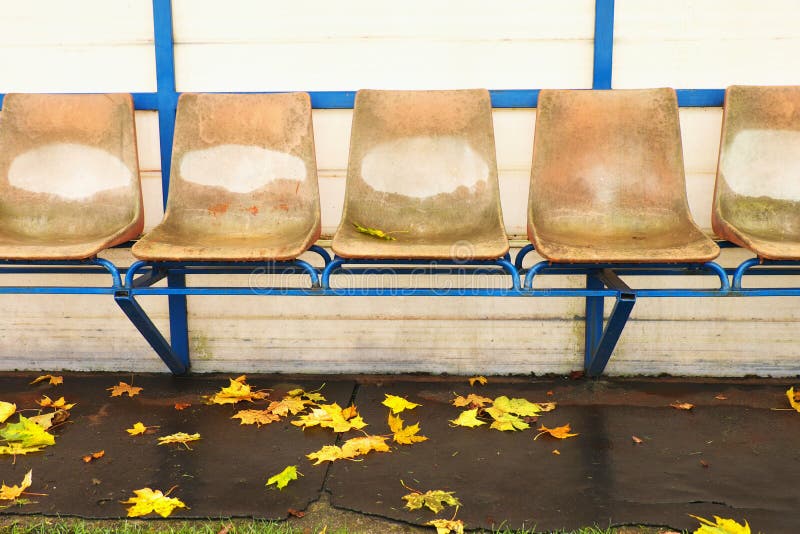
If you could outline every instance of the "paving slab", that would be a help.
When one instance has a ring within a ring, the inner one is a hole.
[[[172,494],[185,502],[191,510],[175,509],[174,517],[227,517],[246,516],[275,519],[286,519],[289,508],[301,510],[319,498],[326,469],[311,467],[304,455],[335,441],[336,435],[320,429],[300,430],[286,420],[261,427],[241,426],[229,417],[241,407],[204,405],[200,395],[208,395],[228,385],[228,377],[203,375],[176,379],[168,375],[56,373],[65,376],[62,386],[28,385],[38,374],[24,373],[0,373],[0,400],[16,403],[24,415],[35,415],[36,401],[44,395],[77,403],[68,422],[55,429],[56,445],[26,456],[0,456],[0,479],[9,484],[19,484],[26,471],[32,468],[34,483],[30,491],[48,495],[30,498],[36,503],[5,509],[3,513],[69,515],[90,518],[117,518],[126,516],[126,507],[119,502],[130,497],[134,489],[148,487],[165,491],[177,485]],[[264,376],[248,375],[247,381],[255,388],[272,389],[271,398],[280,398],[286,391],[299,387],[313,391],[326,382],[323,392],[329,401],[346,405],[351,397],[355,383],[348,380],[329,381],[314,377]],[[265,488],[266,479],[288,465],[297,465],[304,476],[281,491]],[[190,444],[192,451],[179,444],[157,446],[157,437],[176,432],[201,433],[201,440]],[[122,381],[145,388],[138,396],[110,398],[107,389]],[[138,421],[148,426],[158,426],[154,434],[131,437],[124,431]],[[88,464],[81,459],[85,454],[105,450],[105,456]],[[179,411],[174,408],[175,403],[191,403],[190,407]]]
[[[779,380],[728,380],[691,381],[670,379],[608,380],[525,379],[513,380],[491,379],[485,387],[471,387],[462,379],[375,377],[362,379],[354,401],[369,425],[365,430],[377,434],[388,434],[387,409],[380,404],[386,393],[404,396],[422,406],[401,416],[410,424],[418,422],[429,441],[409,446],[399,446],[390,453],[373,453],[360,462],[335,462],[325,483],[334,506],[420,525],[435,517],[452,517],[452,508],[437,516],[428,511],[406,511],[401,497],[410,492],[400,483],[421,491],[436,489],[454,491],[463,504],[457,515],[469,528],[506,526],[550,531],[596,524],[601,526],[627,524],[660,525],[693,530],[698,524],[689,514],[747,519],[756,533],[800,533],[800,517],[796,483],[800,475],[800,413],[772,409],[788,407],[785,390],[793,383]],[[465,394],[473,392],[490,397],[505,395],[541,402],[557,401],[557,409],[540,417],[538,422],[551,427],[570,423],[579,436],[560,441],[544,435],[534,442],[535,431],[501,432],[484,427],[469,429],[448,424],[461,410],[449,404],[454,392]],[[669,407],[675,400],[696,405],[690,412]],[[634,444],[633,435],[643,440]]]

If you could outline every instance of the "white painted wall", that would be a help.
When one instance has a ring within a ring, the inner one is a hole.
[[[340,90],[371,88],[583,88],[591,86],[593,11],[592,0],[519,2],[466,0],[458,2],[411,0],[405,2],[355,1],[174,0],[178,88],[183,91]],[[192,297],[189,301],[192,352],[196,371],[373,372],[528,373],[565,372],[582,367],[582,302],[577,299],[382,298]],[[613,82],[615,87],[721,88],[731,83],[800,83],[800,30],[797,0],[735,0],[723,4],[710,0],[653,1],[617,0]],[[155,90],[151,0],[12,0],[0,15],[0,91],[151,91]],[[800,314],[796,299],[705,300],[657,299],[639,302],[607,371],[614,374],[657,373],[720,375],[762,374],[796,375],[800,350],[795,335]],[[0,369],[76,369],[160,371],[166,369],[110,299],[95,297],[5,297],[0,298]],[[523,236],[536,110],[496,110],[494,114],[502,204],[508,233]],[[710,206],[718,149],[721,109],[682,109],[681,114],[688,192],[692,212],[701,226],[710,230]],[[341,210],[352,111],[315,110],[314,119],[324,234],[336,230]],[[161,218],[161,200],[157,118],[155,112],[136,112],[147,229]],[[160,326],[166,327],[166,298],[150,297],[142,301]],[[670,279],[636,281],[652,285],[709,283],[698,280]],[[731,266],[748,256],[742,251],[727,251],[720,261]],[[126,251],[114,250],[105,255],[122,263],[131,260]],[[194,280],[198,284],[222,284],[218,277]]]

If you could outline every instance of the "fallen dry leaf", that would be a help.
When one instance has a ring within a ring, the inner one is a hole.
[[[493,400],[489,398],[474,394],[470,394],[465,397],[461,396],[456,396],[452,403],[455,407],[462,407],[469,406],[473,408],[481,408],[487,404],[491,404]]]
[[[303,477],[302,473],[297,472],[297,466],[292,465],[287,467],[279,473],[269,478],[265,486],[269,486],[273,484],[280,490],[287,486],[289,482],[298,479],[298,475]]]
[[[54,401],[45,395],[40,401],[36,401],[41,407],[46,408],[52,408],[56,409],[69,410],[73,408],[76,404],[74,403],[67,403],[64,397],[60,397],[58,400]]]
[[[800,399],[798,399],[798,395],[800,392],[795,393],[793,386],[786,392],[789,403],[792,408],[798,412],[800,412]]]
[[[65,422],[70,416],[70,412],[66,410],[61,409],[55,411],[30,417],[29,421],[33,422],[45,430],[47,430],[53,426]]]
[[[298,510],[291,508],[290,508],[286,511],[289,515],[297,518],[301,518],[305,516],[306,512]]]
[[[464,524],[462,520],[448,519],[433,519],[425,524],[436,527],[437,534],[464,534]]]
[[[158,445],[162,445],[174,443],[179,443],[184,445],[187,449],[191,450],[187,443],[190,442],[200,440],[201,438],[199,433],[192,434],[188,434],[183,432],[179,432],[170,435],[158,438]]]
[[[559,450],[558,449],[554,449],[552,452],[552,454],[556,455],[560,455],[561,454]]]
[[[141,422],[136,422],[131,429],[126,429],[126,432],[133,436],[145,434],[151,428],[158,428],[157,426],[151,427],[146,426]]]
[[[719,394],[714,397],[717,400],[727,400],[727,398],[726,396],[722,394]]]
[[[471,428],[487,424],[483,421],[482,421],[477,418],[477,413],[478,409],[476,408],[471,410],[467,410],[461,413],[458,418],[454,420],[449,420],[453,425],[458,426],[471,427]]]
[[[324,386],[324,383],[319,389],[309,392],[299,388],[287,392],[287,396],[292,397],[300,397],[304,399],[308,400],[315,404],[321,403],[326,401],[325,397],[319,392]]]
[[[404,398],[395,395],[385,394],[385,399],[381,404],[391,409],[392,413],[396,415],[406,410],[411,410],[421,405],[419,404],[411,402]]]
[[[352,429],[362,429],[367,425],[357,413],[354,407],[343,410],[337,403],[321,405],[317,408],[312,409],[310,414],[301,415],[299,419],[293,421],[290,423],[303,429],[318,426],[325,428],[331,428],[335,433],[346,432]]]
[[[93,461],[103,457],[105,453],[104,450],[100,450],[102,451],[94,452],[82,457],[82,459],[85,463],[89,463]]]
[[[296,415],[305,410],[309,405],[314,404],[313,401],[295,396],[290,396],[288,395],[281,400],[271,402],[267,409],[270,412],[281,417],[285,417],[290,413]],[[354,413],[351,411],[345,414],[343,409],[343,414],[346,419],[349,418],[348,415]],[[356,408],[351,407],[353,411]]]
[[[32,452],[36,452],[47,446],[51,446],[55,444],[55,437],[33,421],[20,415],[18,423],[7,423],[0,431],[0,437],[8,443],[0,448],[0,454],[23,455]]]
[[[241,425],[254,425],[260,426],[272,423],[280,420],[280,416],[274,414],[268,410],[257,410],[250,409],[246,410],[241,410],[234,414],[231,418],[240,420]]]
[[[692,410],[694,407],[694,405],[690,403],[683,403],[679,402],[675,402],[669,405],[675,409],[684,410]]]
[[[306,455],[311,460],[316,460],[314,465],[318,465],[324,461],[333,461],[341,459],[350,459],[367,454],[372,451],[379,452],[389,452],[391,448],[384,442],[387,438],[383,436],[369,436],[352,438],[344,442],[342,447],[334,445],[328,445],[317,451]]]
[[[714,515],[714,524],[709,520],[694,515],[688,514],[702,524],[693,534],[752,534],[747,521],[742,525],[731,519],[724,519]]]
[[[33,385],[44,381],[48,381],[50,385],[54,386],[63,384],[63,376],[58,376],[50,375],[43,375],[38,377],[28,384]]]
[[[570,424],[567,424],[562,426],[553,428],[548,428],[542,425],[537,429],[540,432],[534,437],[534,441],[543,434],[547,434],[555,438],[561,439],[565,439],[571,437],[578,436],[578,433],[570,433],[571,429]]]
[[[388,424],[390,429],[393,433],[393,441],[403,445],[407,445],[428,440],[426,436],[417,435],[420,430],[419,423],[404,427],[404,422],[399,416],[395,416],[390,413],[388,416]]]
[[[415,491],[402,497],[402,499],[406,501],[405,508],[412,511],[425,507],[436,513],[441,512],[447,506],[461,506],[459,499],[454,496],[454,492],[450,491],[436,490],[430,490],[423,493]]]
[[[546,394],[548,396],[553,396],[554,394],[554,392],[550,390],[551,391],[547,391]]]
[[[120,384],[106,389],[111,392],[111,397],[121,396],[124,394],[128,394],[129,398],[139,394],[143,389],[142,387],[135,387],[123,382],[118,383]]]
[[[401,233],[400,231],[390,232],[386,232],[382,230],[363,226],[355,222],[351,222],[357,232],[368,235],[372,237],[389,241],[394,241],[397,239],[389,234],[393,233]]]
[[[634,435],[630,437],[635,444],[640,444],[644,441],[640,438]]]
[[[165,494],[158,490],[153,490],[149,488],[142,488],[144,489],[134,490],[134,496],[125,501],[121,501],[122,504],[130,504],[135,505],[128,509],[127,517],[139,517],[154,512],[165,518],[169,516],[175,508],[187,508],[185,504],[180,500],[176,498],[168,497],[172,489]]]
[[[16,412],[16,404],[11,403],[2,401],[0,401],[0,423],[4,422],[12,415]]]
[[[229,379],[229,386],[220,389],[220,391],[209,397],[204,397],[208,404],[215,404],[219,405],[232,404],[244,401],[252,402],[255,400],[265,399],[268,395],[267,391],[253,391],[250,385],[246,384],[246,375],[242,375],[234,379]]]
[[[4,482],[0,488],[0,500],[15,500],[28,488],[32,485],[32,470],[29,470],[24,477],[20,485],[6,486]]]
[[[175,403],[174,405],[174,409],[180,411],[181,411],[191,406],[191,404],[189,403]]]
[[[708,468],[710,464],[706,461],[702,459],[701,458],[700,463],[703,468]]]
[[[488,381],[486,377],[482,376],[475,376],[468,379],[470,386],[474,386],[476,382],[477,383],[481,385],[485,385]]]

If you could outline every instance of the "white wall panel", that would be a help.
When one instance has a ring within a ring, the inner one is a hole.
[[[800,3],[796,0],[680,0],[665,2],[658,0],[618,0],[616,4],[614,48],[613,88],[647,87],[706,88],[723,88],[732,84],[800,84]]]
[[[66,2],[59,0],[27,0],[23,2],[3,2],[0,24],[0,92],[145,92],[155,90],[155,59],[153,45],[152,1],[144,0],[77,0]]]
[[[323,1],[285,2],[246,0],[226,3],[223,11],[216,0],[175,0],[174,10],[178,88],[183,91],[278,90],[349,90],[363,88],[427,89],[468,87],[507,88],[558,87],[587,87],[591,86],[593,3],[589,0],[573,0],[562,2],[488,2],[473,0],[458,3],[418,0],[395,4],[357,0],[333,3]]]

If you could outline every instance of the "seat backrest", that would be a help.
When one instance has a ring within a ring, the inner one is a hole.
[[[241,237],[256,233],[308,233],[309,228],[319,236],[320,220],[319,197],[311,113],[310,96],[304,93],[270,94],[187,94],[180,95],[172,155],[171,176],[165,224],[174,224],[193,231]]]
[[[731,86],[726,90],[723,123],[712,216],[712,224],[715,232],[721,237],[738,242],[736,230],[763,236],[791,235],[793,240],[800,239],[800,86]]]
[[[634,231],[641,225],[668,227],[681,220],[691,221],[686,194],[677,98],[673,89],[638,90],[541,90],[538,101],[528,213],[529,235],[535,227],[567,232],[587,230],[613,234]]]
[[[408,231],[410,235],[421,237],[455,229],[467,230],[489,224],[502,227],[491,105],[488,90],[402,91],[362,90],[358,92],[355,103],[342,225],[350,225],[354,222],[379,228]]]
[[[25,236],[62,235],[85,238],[89,240],[106,239],[109,247],[140,235],[143,225],[143,214],[132,97],[127,94],[87,94],[77,95],[7,94],[4,99],[0,127],[0,219],[5,229],[24,241]]]

